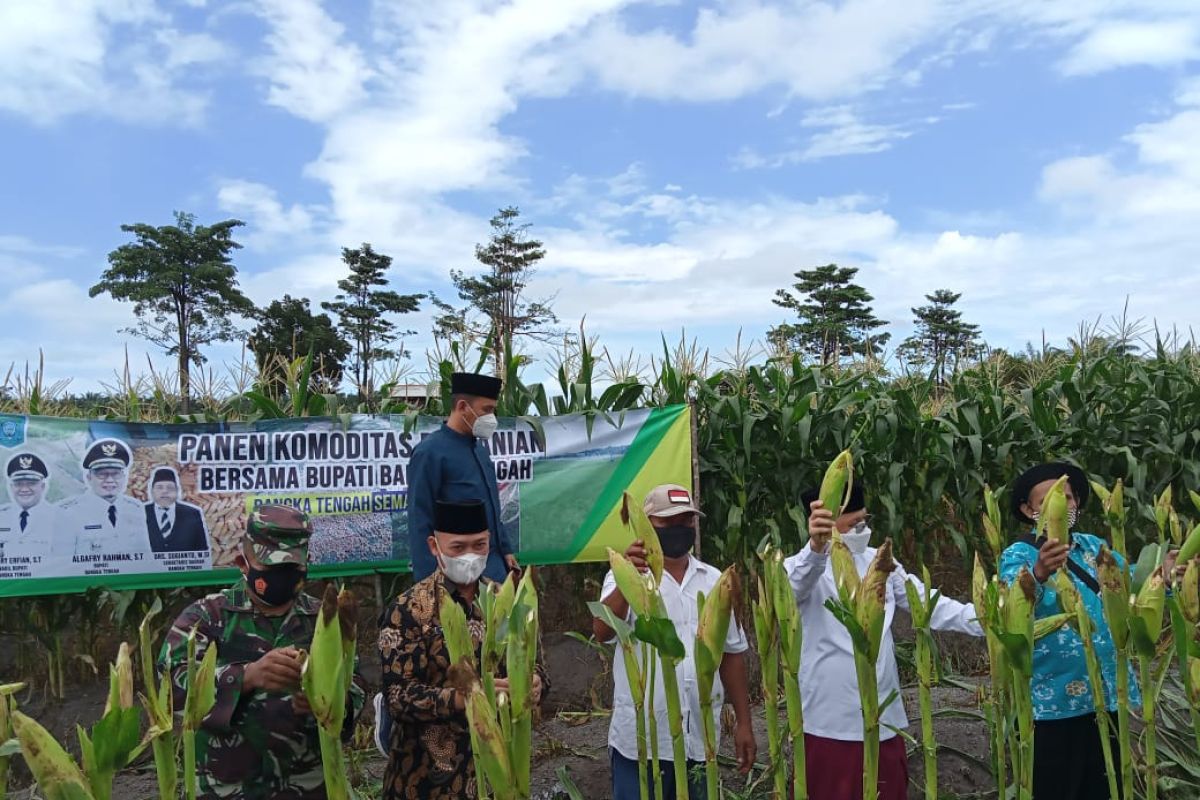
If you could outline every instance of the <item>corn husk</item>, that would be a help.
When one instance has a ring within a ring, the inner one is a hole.
[[[631,529],[635,540],[642,541],[646,556],[647,565],[656,582],[661,584],[665,558],[657,532],[641,506],[626,492],[623,496],[622,518]]]
[[[1200,555],[1200,524],[1197,524],[1189,533],[1182,545],[1177,556],[1177,564],[1183,564],[1188,563]]]
[[[506,740],[497,721],[497,709],[490,704],[481,686],[476,684],[470,692],[467,703],[467,716],[471,728],[474,754],[497,798],[508,798],[513,796],[513,772]]]
[[[886,603],[887,586],[890,574],[895,570],[896,564],[892,556],[891,540],[887,539],[879,548],[855,594],[855,616],[866,636],[868,644],[867,658],[874,664],[877,660],[882,637]]]
[[[1129,622],[1131,637],[1135,647],[1142,656],[1152,658],[1157,648],[1158,641],[1161,636],[1166,600],[1166,587],[1160,570],[1155,570],[1136,595],[1132,595],[1129,600]]]
[[[1185,573],[1180,581],[1177,594],[1181,611],[1186,620],[1194,626],[1200,625],[1200,559],[1194,558],[1186,562]]]
[[[1101,586],[1101,598],[1105,616],[1116,648],[1122,651],[1126,649],[1129,636],[1128,619],[1129,615],[1128,602],[1130,597],[1125,574],[1107,547],[1102,547],[1097,558],[1098,575]]]
[[[861,580],[855,564],[853,555],[843,541],[835,528],[830,545],[832,566],[835,584],[842,601],[849,605],[858,590]]]
[[[649,617],[655,606],[653,595],[653,584],[623,555],[608,547],[607,551],[609,562],[618,588],[637,616]]]
[[[26,762],[38,785],[40,792],[46,800],[94,800],[87,781],[79,768],[55,738],[38,722],[18,711],[12,713],[12,724]]]
[[[994,560],[998,560],[1004,548],[1003,523],[998,503],[994,493],[988,486],[984,488],[985,513],[982,520],[985,537]]]
[[[829,465],[823,477],[819,492],[819,498],[824,508],[833,513],[835,517],[839,516],[845,507],[853,484],[853,460],[850,450],[844,450]]]
[[[1043,499],[1038,520],[1038,532],[1051,540],[1066,545],[1070,545],[1070,533],[1068,523],[1068,503],[1065,493],[1065,485],[1068,479],[1065,474],[1055,482]]]
[[[1154,512],[1157,526],[1160,533],[1160,538],[1165,540],[1169,528],[1170,512],[1172,508],[1172,487],[1169,483],[1156,500]]]

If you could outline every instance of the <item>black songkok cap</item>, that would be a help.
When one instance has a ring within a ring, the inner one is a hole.
[[[486,509],[482,501],[451,502],[437,501],[434,510],[434,531],[440,533],[466,535],[478,534],[489,530]]]
[[[153,474],[152,484],[163,482],[178,484],[177,478],[175,472],[168,468],[157,468]]]
[[[861,483],[856,482],[852,484],[846,506],[841,513],[852,513],[865,509],[865,498]],[[812,487],[801,492],[801,502],[806,516],[810,511],[812,503],[819,499],[819,487]],[[833,512],[837,514],[836,509],[827,509]]]
[[[501,380],[495,377],[481,374],[459,372],[451,375],[451,395],[464,395],[480,397],[495,400],[499,398],[502,386]]]
[[[1011,506],[1013,514],[1019,521],[1030,524],[1035,522],[1021,511],[1021,506],[1028,501],[1031,492],[1037,485],[1046,481],[1056,481],[1064,475],[1068,475],[1068,480],[1075,498],[1077,508],[1082,509],[1086,504],[1090,495],[1090,485],[1084,472],[1077,466],[1064,462],[1056,462],[1038,465],[1027,470],[1013,483],[1011,498]]]

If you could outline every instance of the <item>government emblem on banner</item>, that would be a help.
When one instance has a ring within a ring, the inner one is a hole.
[[[22,416],[10,415],[0,415],[0,446],[12,448],[22,445],[25,441],[26,418]]]

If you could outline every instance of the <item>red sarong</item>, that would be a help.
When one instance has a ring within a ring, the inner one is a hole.
[[[810,800],[863,800],[863,743],[818,737],[805,734],[807,784]],[[895,736],[880,743],[879,766],[879,800],[907,800],[908,765],[903,737]]]

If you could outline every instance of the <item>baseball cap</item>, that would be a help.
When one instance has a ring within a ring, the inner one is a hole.
[[[672,484],[666,484],[655,487],[647,495],[643,505],[643,509],[647,516],[660,517],[669,517],[689,513],[695,513],[704,516],[695,505],[690,491],[683,486]]]
[[[290,506],[271,504],[262,506],[252,512],[247,522],[246,536],[248,544],[260,562],[267,566],[289,564],[308,565],[308,543],[313,532],[311,524],[305,514]]]

